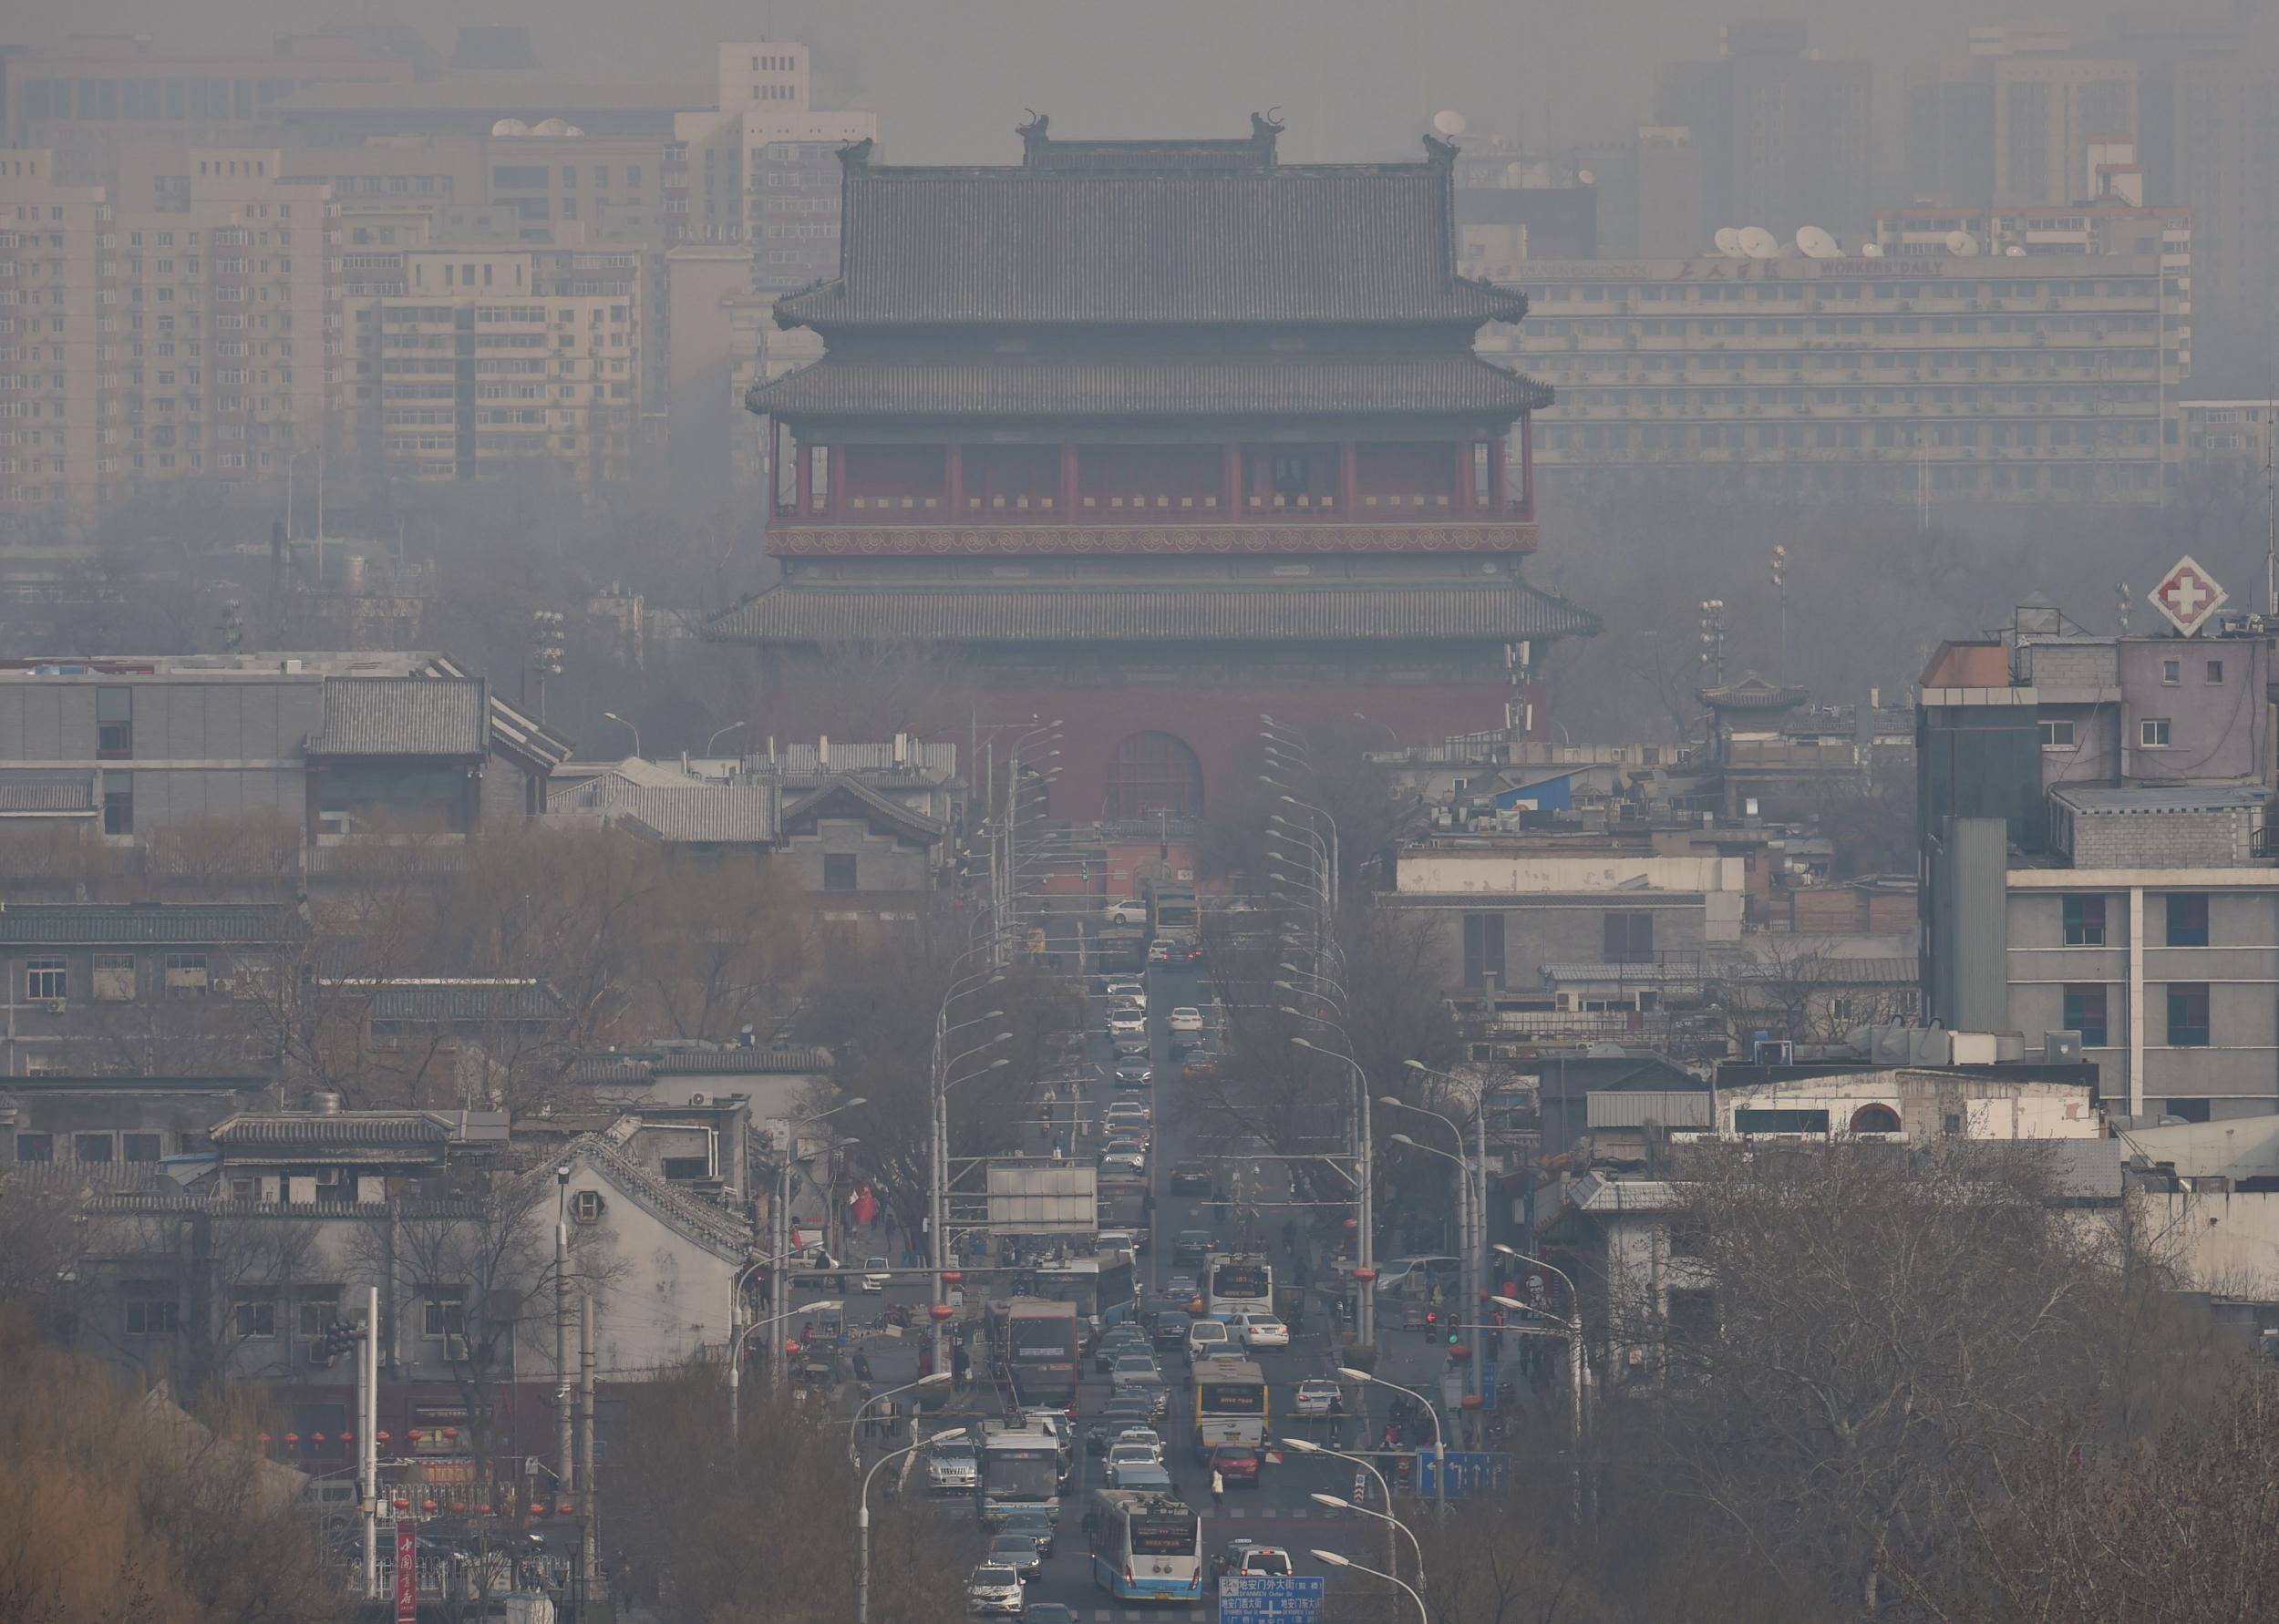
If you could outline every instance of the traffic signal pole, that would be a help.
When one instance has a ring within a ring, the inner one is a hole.
[[[367,1310],[358,1358],[359,1393],[358,1397],[359,1492],[362,1512],[362,1570],[364,1595],[368,1601],[378,1598],[376,1557],[378,1500],[376,1475],[377,1455],[378,1290],[372,1286],[367,1289]]]

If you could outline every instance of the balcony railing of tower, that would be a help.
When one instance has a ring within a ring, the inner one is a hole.
[[[966,525],[1058,527],[1071,525],[1433,524],[1461,520],[1532,524],[1531,456],[1523,432],[1520,457],[1509,458],[1500,441],[1155,446],[834,444],[800,441],[781,429],[776,436],[775,516],[779,520],[860,527]]]

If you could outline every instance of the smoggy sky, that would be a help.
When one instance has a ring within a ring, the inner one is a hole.
[[[361,6],[279,0],[19,0],[0,41],[52,44],[72,31],[141,31],[175,44],[221,37],[245,44],[352,15],[411,23],[446,52],[459,23],[528,25],[545,68],[706,84],[714,41],[778,37],[803,39],[820,52],[826,99],[882,109],[885,146],[896,161],[1007,159],[1021,108],[1042,108],[1067,134],[1242,133],[1248,110],[1279,105],[1290,128],[1284,152],[1299,160],[1404,154],[1437,108],[1461,110],[1474,134],[1511,133],[1536,148],[1617,137],[1646,118],[1657,63],[1715,52],[1719,24],[1734,16],[1804,15],[1826,55],[1872,57],[1893,86],[1905,61],[1963,53],[1968,26],[2017,17],[2070,20],[2086,45],[2120,7],[2111,0],[2030,0],[2015,15],[1992,0],[1778,0],[1757,5],[1706,0],[396,0]],[[2257,0],[2173,0],[2169,15],[2225,15]],[[1881,94],[1881,118],[1891,129],[1895,95]]]

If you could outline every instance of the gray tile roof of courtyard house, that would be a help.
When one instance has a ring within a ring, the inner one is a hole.
[[[678,844],[766,844],[776,838],[776,786],[768,783],[727,783],[688,780],[665,785],[637,783],[614,769],[551,798],[549,811],[591,811],[610,818],[634,821],[659,840]]]
[[[1451,149],[1409,164],[1138,169],[1082,166],[898,167],[872,165],[868,141],[846,149],[840,276],[778,301],[777,321],[788,326],[983,324],[1482,323],[1521,319],[1524,297],[1456,274],[1453,252]]]
[[[238,1114],[222,1121],[209,1132],[212,1142],[225,1147],[293,1146],[351,1147],[375,1146],[441,1146],[453,1137],[449,1124],[438,1115],[420,1111],[358,1111],[326,1114],[314,1113]]]
[[[37,816],[91,816],[100,809],[91,772],[60,773],[33,770],[0,772],[0,817]]]
[[[2264,786],[2229,783],[2189,784],[2104,786],[2062,786],[2051,791],[2052,797],[2081,813],[2095,815],[2165,815],[2183,812],[2251,809],[2266,805],[2272,792]]]
[[[281,941],[294,924],[286,910],[272,905],[129,904],[17,904],[0,906],[0,946],[94,946],[259,944]]]
[[[1806,955],[1783,962],[1771,961],[1726,960],[1714,966],[1715,973],[1734,981],[1746,982],[1847,985],[1915,985],[1921,978],[1921,962],[1913,957],[1843,957]]]
[[[830,1072],[835,1061],[828,1048],[808,1044],[678,1047],[630,1050],[582,1056],[571,1064],[570,1080],[587,1083],[643,1081],[651,1076],[678,1074],[798,1074]]]
[[[368,1008],[369,1019],[405,1022],[554,1021],[568,1018],[568,1006],[554,990],[540,981],[420,980],[387,982],[373,990]]]
[[[1594,633],[1599,621],[1585,610],[1518,582],[1472,581],[1460,586],[1194,587],[954,585],[910,589],[808,583],[795,579],[768,590],[712,618],[704,633],[708,640],[811,642],[905,641],[951,642],[1092,642],[1385,641],[1464,639],[1520,641]]]
[[[1546,408],[1554,398],[1550,387],[1464,354],[1433,357],[1263,357],[1131,361],[992,356],[969,362],[827,358],[748,391],[748,409],[790,417],[962,415],[978,416],[1338,416],[1406,414],[1511,413]]]
[[[487,752],[489,715],[484,684],[479,680],[436,677],[342,677],[325,680],[322,722],[304,747],[310,756],[347,757],[428,756],[480,757]]]

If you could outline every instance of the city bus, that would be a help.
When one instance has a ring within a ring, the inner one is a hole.
[[[1212,1253],[1206,1258],[1203,1282],[1207,1313],[1212,1318],[1227,1319],[1237,1313],[1274,1314],[1274,1271],[1263,1253]]]
[[[1200,1360],[1193,1366],[1196,1409],[1195,1441],[1198,1456],[1207,1458],[1212,1449],[1226,1444],[1263,1448],[1268,1433],[1269,1390],[1260,1365],[1250,1360],[1218,1357]]]
[[[1058,1407],[1073,1418],[1078,1412],[1079,1322],[1076,1306],[1065,1301],[1026,1297],[991,1300],[985,1312],[985,1331],[993,1375],[1010,1388],[1013,1399],[1020,1407]]]
[[[1039,1264],[1033,1271],[1033,1291],[1037,1298],[1072,1304],[1078,1319],[1091,1331],[1130,1316],[1136,1297],[1136,1280],[1132,1255],[1119,1251]]]
[[[1152,1492],[1103,1489],[1094,1493],[1090,1555],[1095,1585],[1120,1600],[1201,1601],[1203,1573],[1201,1521],[1195,1511],[1175,1497]]]
[[[1034,1425],[985,1420],[979,1426],[979,1485],[975,1499],[977,1516],[985,1526],[995,1526],[1013,1512],[1036,1511],[1057,1519],[1059,1506],[1059,1441],[1056,1435]]]

